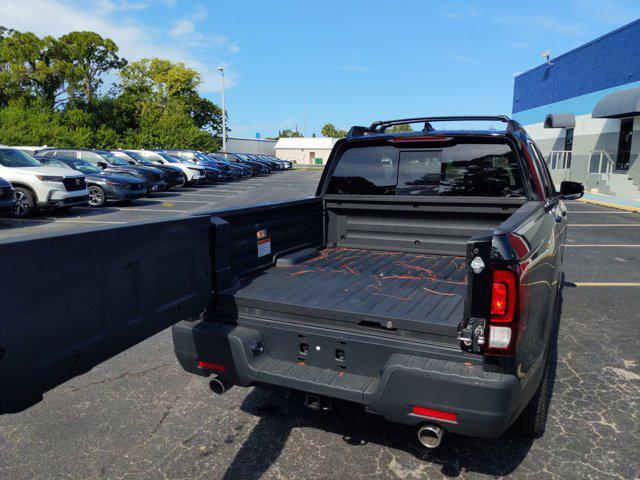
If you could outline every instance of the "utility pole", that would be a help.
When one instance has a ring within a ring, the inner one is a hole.
[[[222,116],[222,151],[226,153],[226,120],[225,97],[224,74],[224,69],[221,65],[218,69],[221,73],[222,79],[221,100]]]

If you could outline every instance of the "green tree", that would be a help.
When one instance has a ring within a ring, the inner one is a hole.
[[[219,149],[219,143],[208,133],[198,128],[182,105],[175,103],[163,109],[156,106],[145,108],[141,115],[139,128],[134,131],[130,131],[125,140],[126,144],[136,148],[190,148],[208,151],[215,151]]]
[[[280,130],[278,134],[278,138],[299,138],[303,137],[303,135],[297,131],[296,131],[289,129],[283,129],[285,130]]]
[[[78,31],[61,36],[58,41],[63,51],[64,60],[70,64],[69,72],[70,76],[68,90],[70,97],[75,99],[82,98],[90,105],[93,101],[95,93],[103,82],[102,76],[114,69],[122,69],[128,62],[117,55],[118,47],[111,39],[105,38],[94,32],[84,31]]]
[[[30,32],[8,31],[4,29],[0,44],[0,86],[3,98],[9,99],[21,96],[34,96],[41,99],[52,108],[65,101],[67,81],[70,74],[70,64],[64,60],[64,50],[56,39],[50,36],[41,38]]]
[[[324,137],[335,138],[341,138],[346,137],[347,132],[342,129],[337,129],[332,123],[326,123],[322,128],[321,133]]]
[[[131,63],[120,71],[122,94],[122,100],[129,105],[134,105],[140,114],[145,108],[153,107],[163,109],[168,107],[177,108],[190,116],[195,126],[208,132],[216,138],[221,134],[222,112],[220,108],[211,101],[201,96],[197,90],[202,81],[199,73],[182,63],[156,58],[146,58],[139,61]]]
[[[120,77],[123,94],[135,99],[140,102],[150,102],[164,106],[171,100],[192,100],[192,96],[198,96],[197,88],[201,83],[201,78],[198,73],[181,62],[173,62],[169,60],[157,58],[145,58],[138,61],[130,63],[120,71]]]
[[[413,130],[409,124],[399,124],[401,125],[397,125],[390,127],[392,128],[387,129],[388,132],[408,132]]]
[[[0,142],[8,144],[29,144],[62,147],[112,148],[120,147],[217,149],[222,117],[222,110],[211,101],[201,96],[198,91],[201,81],[199,73],[181,63],[157,58],[145,59],[129,64],[118,56],[118,47],[114,42],[93,32],[72,32],[57,39],[53,37],[39,37],[30,32],[24,33],[0,27]],[[120,84],[113,85],[107,93],[99,92],[105,77],[112,71],[119,72]]]

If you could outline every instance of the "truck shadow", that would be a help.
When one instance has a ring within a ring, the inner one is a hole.
[[[321,437],[318,441],[308,442],[309,450],[301,443],[287,448],[300,449],[300,456],[315,456],[323,454],[311,449],[319,443],[327,443],[322,432],[329,432],[342,438],[345,459],[357,452],[353,449],[369,444],[374,444],[380,447],[378,463],[383,466],[394,458],[387,450],[405,452],[417,461],[431,463],[444,476],[457,477],[466,472],[471,472],[494,476],[505,476],[515,471],[526,457],[535,439],[521,437],[510,430],[497,439],[480,439],[450,434],[446,435],[441,446],[434,450],[427,450],[418,443],[415,430],[410,427],[390,422],[379,416],[365,413],[362,406],[342,401],[334,401],[332,411],[327,413],[315,412],[303,407],[302,393],[260,388],[255,388],[245,399],[241,406],[242,411],[260,417],[258,422],[226,471],[224,479],[258,479],[279,459],[294,429],[311,429],[317,432],[304,434]],[[560,313],[556,313],[551,332],[549,358],[549,389],[546,401],[549,406],[553,393],[557,362],[557,342]],[[557,312],[562,312],[562,287],[559,293]],[[381,477],[385,472],[377,472]]]

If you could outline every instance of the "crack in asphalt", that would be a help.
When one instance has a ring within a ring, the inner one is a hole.
[[[104,379],[77,386],[68,388],[68,391],[72,392],[76,392],[91,387],[100,385],[118,380],[129,377],[141,377],[147,374],[156,370],[170,366],[170,363],[162,363],[162,364],[152,367],[136,372],[124,372],[121,374],[113,377],[109,377]]]

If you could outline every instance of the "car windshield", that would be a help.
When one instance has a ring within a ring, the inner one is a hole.
[[[127,152],[122,152],[130,158],[134,159],[137,162],[141,163],[145,165],[149,165],[154,162],[152,162],[144,157],[144,156],[137,152],[133,152],[129,150],[125,151]]]
[[[155,154],[159,156],[166,161],[172,163],[181,163],[178,158],[168,154],[164,152],[154,152]]]
[[[137,162],[143,165],[152,166],[154,165],[152,161],[149,160],[140,154],[141,153],[130,151],[126,151],[128,152],[122,152],[124,153],[131,158]]]
[[[130,166],[130,164],[125,160],[117,157],[110,152],[106,151],[97,151],[98,154],[107,160],[110,164],[122,166]]]
[[[87,161],[74,159],[63,162],[70,166],[74,169],[86,174],[97,174],[102,173],[102,169],[99,168]]]
[[[21,151],[15,149],[3,148],[0,151],[0,164],[5,167],[15,168],[24,167],[38,167],[43,165],[32,157]]]

